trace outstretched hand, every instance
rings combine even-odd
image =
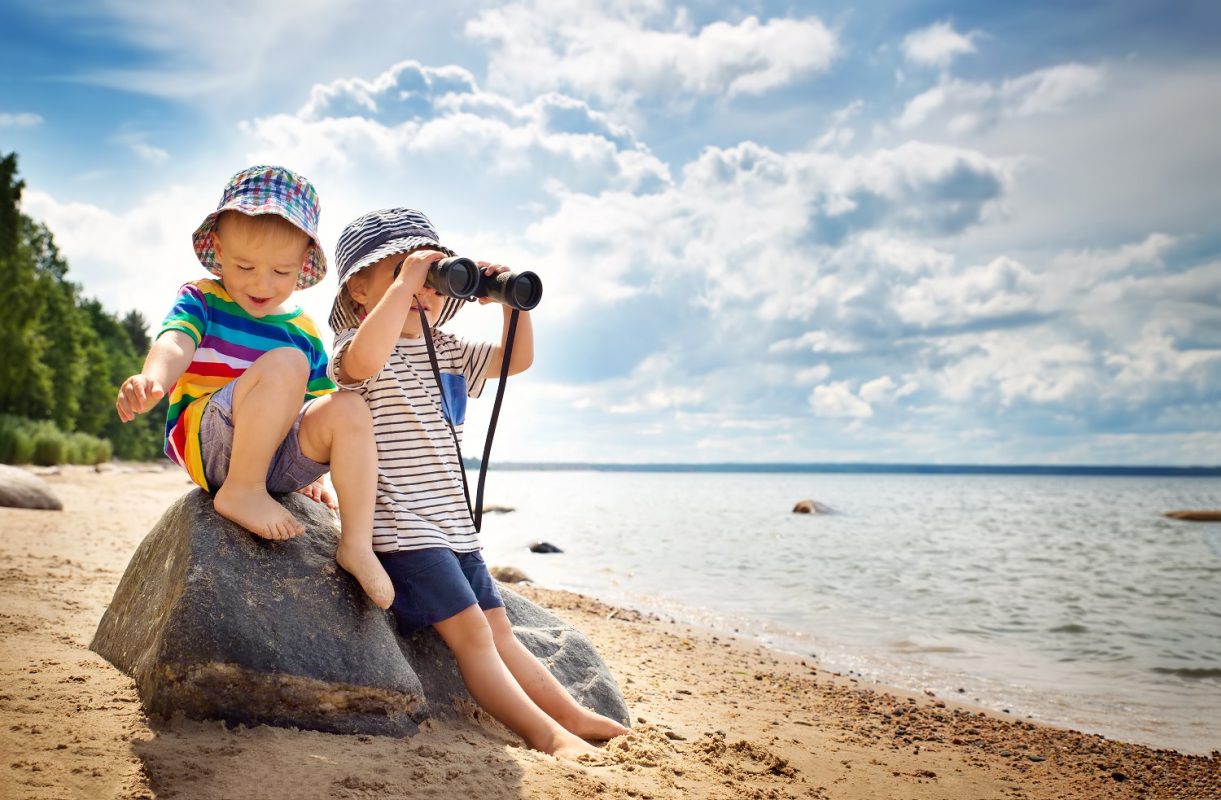
[[[144,413],[153,408],[165,394],[164,388],[155,380],[143,374],[137,374],[126,379],[120,387],[116,400],[116,409],[122,422],[130,422],[136,415]]]

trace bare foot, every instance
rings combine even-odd
[[[580,738],[599,741],[605,741],[618,736],[629,734],[631,730],[616,721],[587,709],[582,709],[582,713],[575,718],[561,720],[561,724],[571,733]]]
[[[271,540],[286,540],[304,532],[304,526],[289,512],[269,495],[263,486],[248,486],[227,482],[215,493],[214,506],[218,513],[258,536]]]
[[[343,568],[355,577],[374,604],[383,609],[389,608],[394,598],[394,590],[393,585],[383,566],[370,547],[349,544],[341,540],[336,552],[336,560]]]
[[[562,731],[556,738],[551,748],[538,748],[558,758],[576,760],[581,757],[598,756],[602,755],[602,751],[572,734]]]

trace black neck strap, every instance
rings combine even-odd
[[[442,383],[432,335],[423,307],[417,306],[431,366],[438,388],[443,415],[451,432],[462,476],[464,494],[467,507],[476,531],[481,531],[485,479],[493,440],[507,380],[510,360],[519,314],[518,309],[513,309],[506,337],[498,385],[481,460],[475,503],[472,508],[467,476],[460,446]]]

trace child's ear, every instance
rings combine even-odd
[[[218,262],[222,257],[222,247],[220,237],[216,231],[212,231],[210,234],[212,246],[215,253],[216,259]]]
[[[357,273],[349,278],[346,285],[349,294],[355,302],[363,306],[367,299],[367,276],[361,273]]]

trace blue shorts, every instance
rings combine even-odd
[[[211,396],[202,415],[200,423],[201,454],[206,479],[213,492],[223,484],[228,474],[231,459],[234,431],[233,416],[233,394],[236,381],[232,381]],[[274,493],[289,493],[309,485],[329,471],[329,465],[314,461],[302,453],[298,438],[299,426],[309,403],[305,403],[285,438],[273,456],[266,477],[267,491]]]
[[[405,635],[445,620],[476,604],[485,611],[505,605],[479,551],[457,552],[444,547],[426,549],[376,553],[391,579],[395,592],[392,608],[400,630]]]

